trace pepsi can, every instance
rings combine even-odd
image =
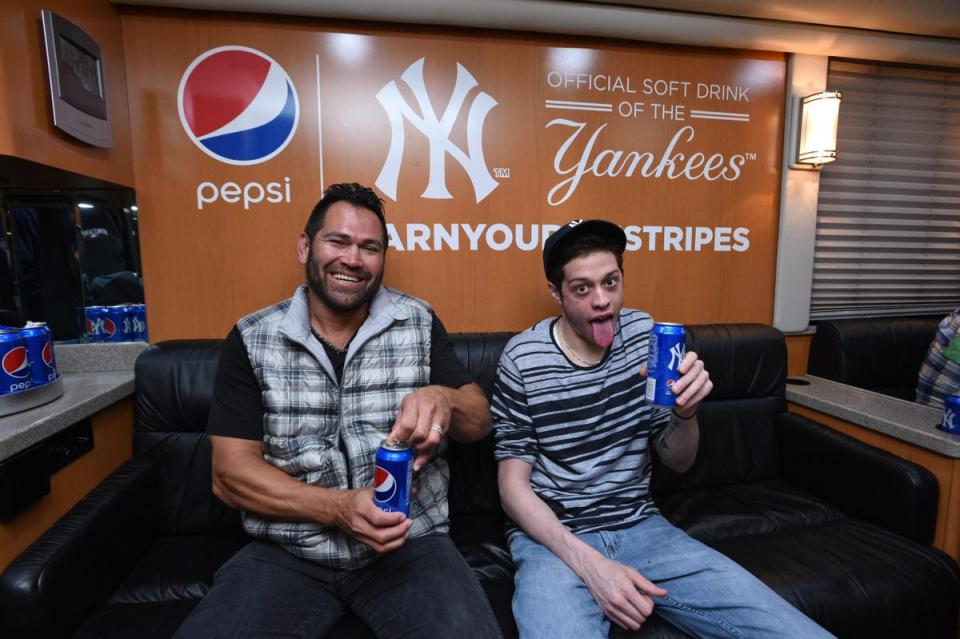
[[[384,441],[377,450],[375,461],[374,504],[382,510],[389,512],[403,512],[407,517],[410,513],[410,505],[412,493],[412,480],[414,452],[408,443]]]
[[[671,407],[676,406],[676,399],[672,391],[672,386],[681,376],[679,367],[685,356],[685,331],[683,325],[670,323],[655,323],[651,333],[648,351],[648,375],[646,381],[646,401],[654,406]]]
[[[24,328],[19,331],[23,337],[31,370],[31,379],[33,387],[41,386],[56,380],[57,376],[51,333],[46,323],[38,322],[28,322]]]
[[[107,308],[103,306],[89,306],[85,308],[85,315],[86,331],[90,340],[94,342],[101,342],[106,341],[106,330]]]
[[[29,389],[31,385],[31,379],[29,359],[23,337],[17,329],[0,329],[0,396],[12,394]]]
[[[939,428],[944,431],[954,434],[960,434],[960,395],[946,395],[944,398],[944,414]]]
[[[135,341],[148,341],[148,336],[146,324],[145,304],[135,304],[131,306],[132,330],[131,339]]]
[[[129,336],[131,327],[129,321],[127,307],[124,305],[107,306],[104,324],[104,342],[122,342],[129,341]]]

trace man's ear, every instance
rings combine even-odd
[[[551,296],[558,305],[562,305],[562,294],[560,290],[551,282],[547,282],[548,289]]]
[[[298,259],[300,263],[305,265],[307,263],[309,254],[310,242],[308,236],[302,232],[298,239]]]

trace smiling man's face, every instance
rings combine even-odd
[[[378,217],[371,211],[340,201],[330,206],[326,213],[323,226],[318,230],[305,252],[306,237],[301,238],[300,261],[306,266],[306,276],[310,289],[322,303],[334,312],[351,312],[367,304],[374,295],[381,284],[384,267],[385,250],[382,227]]]

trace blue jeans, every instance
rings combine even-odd
[[[218,570],[213,587],[175,634],[176,639],[195,638],[202,639],[248,637],[319,639],[325,636],[347,610],[351,610],[381,638],[494,639],[501,637],[498,625],[488,601],[467,564],[447,534],[433,534],[408,540],[398,549],[357,570],[335,570],[298,558],[273,543],[254,541],[241,550]]]
[[[695,637],[797,639],[833,637],[729,558],[693,539],[660,516],[655,515],[628,529],[581,534],[577,537],[611,559],[636,568],[644,577],[668,591],[668,596],[654,597],[655,613],[671,624]],[[522,639],[607,638],[612,624],[602,613],[587,587],[569,567],[548,549],[519,532],[511,540],[510,549],[517,568],[513,609]]]

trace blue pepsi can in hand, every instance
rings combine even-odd
[[[17,329],[0,329],[0,395],[8,395],[29,389],[32,385],[29,358],[23,337]]]
[[[942,421],[939,427],[943,431],[954,434],[960,434],[960,395],[946,395],[944,398],[944,413]]]
[[[679,367],[685,356],[685,331],[683,325],[671,323],[655,323],[650,336],[648,351],[648,375],[646,381],[646,401],[650,404],[662,407],[675,407],[676,399],[672,391],[672,386],[681,376]]]
[[[46,323],[38,322],[28,322],[24,328],[19,331],[23,337],[30,365],[32,386],[37,387],[55,381],[57,377],[57,370],[53,350],[52,338],[51,333]]]
[[[408,443],[384,441],[377,450],[375,461],[374,504],[379,508],[387,512],[403,512],[406,516],[410,516],[410,505],[412,494],[412,482],[414,451]]]

